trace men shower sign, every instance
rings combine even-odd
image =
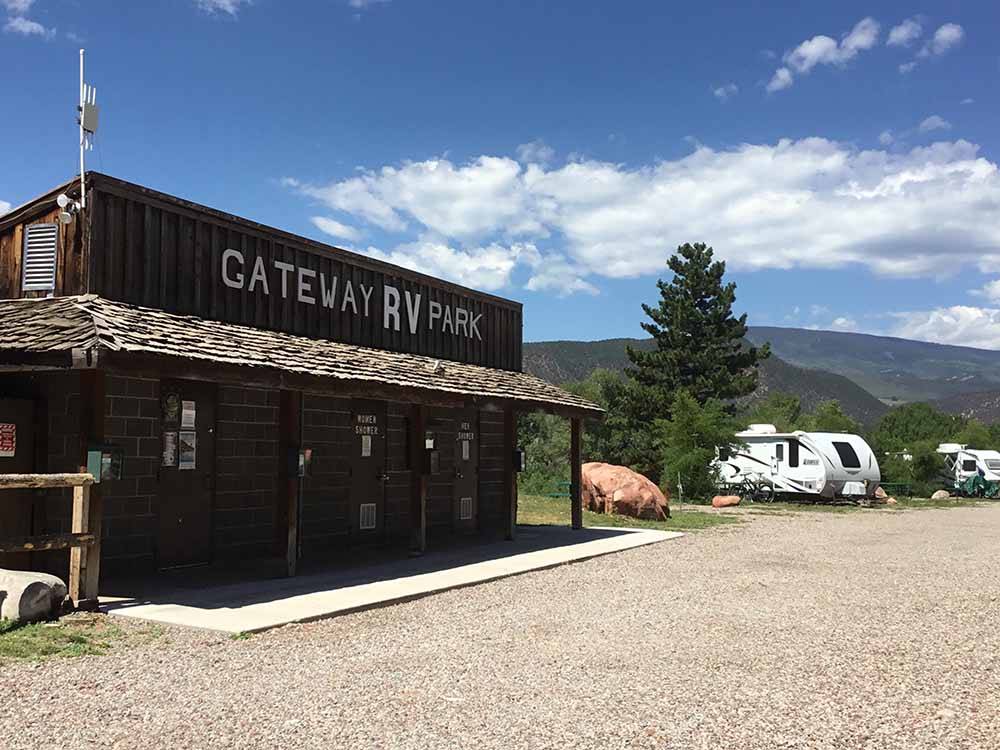
[[[328,278],[323,272],[275,259],[269,268],[261,255],[249,262],[241,251],[229,248],[221,254],[221,278],[226,287],[267,296],[275,294],[300,304],[316,306],[364,317],[380,320],[383,328],[417,335],[422,326],[431,331],[482,341],[479,325],[482,316],[460,306],[443,304],[426,298],[422,293],[402,290],[391,284],[382,284],[379,299],[372,300],[378,285],[354,284],[349,278],[341,282],[336,274]]]

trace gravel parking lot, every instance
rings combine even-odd
[[[240,641],[192,631],[170,631],[153,644],[100,656],[0,666],[0,747],[228,748],[846,748],[1000,748],[1000,506],[902,512],[806,513],[746,517],[746,523],[552,570],[543,571],[324,622],[287,627]]]

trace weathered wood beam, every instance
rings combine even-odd
[[[70,552],[69,593],[72,600],[78,603],[88,598],[86,590],[88,573],[89,556],[87,547],[74,546]],[[90,507],[90,485],[78,486],[73,488],[72,527],[72,537],[87,534],[91,536],[92,541],[96,541],[89,531]]]
[[[92,545],[95,541],[93,535],[86,533],[65,533],[56,534],[25,536],[0,539],[0,553],[15,552],[30,552],[61,549]]]
[[[425,437],[427,417],[427,409],[420,404],[411,405],[409,424],[410,470],[411,483],[410,495],[411,553],[422,554],[426,551],[427,541],[427,505],[428,477],[425,464]]]
[[[40,489],[89,486],[93,484],[94,478],[91,474],[85,472],[79,473],[27,474],[0,474],[0,490],[9,489]],[[0,503],[5,497],[0,493]]]
[[[583,425],[582,418],[571,418],[571,440],[570,455],[571,477],[570,497],[571,501],[571,523],[573,529],[582,529],[583,525],[582,502],[582,467],[581,452]]]
[[[81,550],[82,563],[79,568],[80,580],[78,597],[73,597],[77,607],[81,609],[97,610],[98,606],[103,518],[103,495],[100,484],[83,486],[81,510],[86,509],[86,521],[81,523],[81,532],[87,532],[94,537],[94,543]],[[105,420],[105,374],[103,370],[81,370],[80,375],[81,410],[79,462],[82,472],[87,468],[87,454],[91,445],[103,443]],[[74,490],[74,532],[76,523],[77,491]]]
[[[301,449],[302,409],[302,394],[298,391],[281,390],[279,396],[279,474],[282,480],[279,484],[279,518],[285,521],[285,544],[286,574],[291,577],[296,575],[298,555],[299,503],[301,480],[298,474],[297,453]]]
[[[517,418],[513,408],[509,407],[504,410],[503,445],[504,456],[503,465],[503,491],[504,535],[506,540],[514,540],[516,532],[517,506],[517,475],[514,465],[514,450],[516,446],[517,434],[516,422]]]

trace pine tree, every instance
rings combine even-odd
[[[757,365],[770,354],[769,346],[753,347],[744,339],[747,331],[745,314],[736,319],[732,311],[736,287],[734,283],[723,284],[725,262],[713,260],[713,249],[702,243],[681,245],[667,263],[675,277],[668,283],[661,279],[657,283],[661,297],[658,306],[642,305],[650,320],[641,325],[655,340],[655,350],[639,351],[629,347],[628,354],[633,366],[626,372],[641,385],[650,401],[648,407],[657,411],[653,416],[666,416],[677,390],[686,390],[698,403],[703,404],[710,399],[730,400],[748,395],[756,389],[758,378]]]

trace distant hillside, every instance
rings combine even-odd
[[[848,378],[830,372],[794,366],[772,355],[761,368],[761,382],[754,398],[760,398],[773,391],[792,393],[800,397],[804,409],[811,411],[820,401],[834,399],[839,401],[845,412],[866,424],[873,422],[887,410],[887,406]],[[525,343],[523,360],[525,370],[551,382],[558,383],[581,380],[594,370],[600,368],[621,371],[627,364],[626,345],[638,348],[652,347],[652,340],[622,339],[612,339],[592,342],[566,341]]]
[[[943,399],[958,394],[1000,390],[1000,351],[995,351],[937,344],[863,334],[774,327],[751,327],[747,338],[757,344],[769,341],[775,354],[786,361],[797,366],[828,371],[847,377],[875,396],[887,402]]]
[[[946,412],[967,417],[972,417],[982,422],[989,424],[1000,422],[1000,390],[989,391],[956,395],[933,401],[932,405]]]

